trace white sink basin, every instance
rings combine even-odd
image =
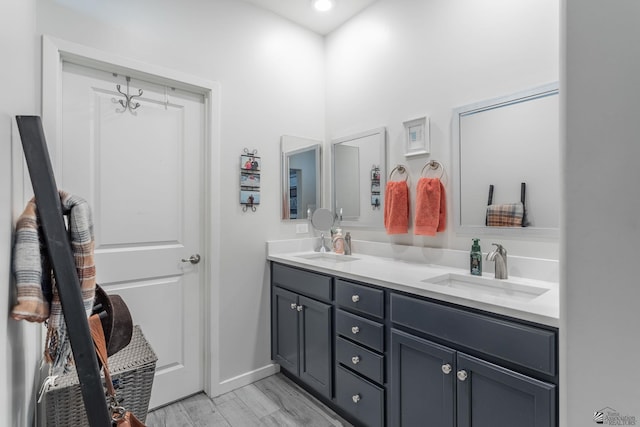
[[[341,263],[355,261],[360,259],[350,256],[346,255],[342,255],[328,252],[318,252],[307,254],[297,255],[295,257],[310,260],[315,260],[331,262],[336,263]]]
[[[514,282],[507,280],[502,280],[480,276],[480,277],[450,273],[445,275],[423,280],[422,282],[463,290],[479,294],[501,297],[526,301],[535,299],[550,290],[546,288],[534,286]]]

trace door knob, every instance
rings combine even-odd
[[[465,370],[461,370],[457,372],[457,377],[460,381],[464,381],[467,379],[468,375],[466,371]]]
[[[360,360],[359,356],[353,356],[351,359],[353,364],[356,365],[360,362]]]
[[[291,303],[290,307],[292,310],[296,310],[297,306],[297,304],[295,303]]]
[[[353,326],[351,329],[352,333],[355,334],[359,333],[360,331],[358,326]]]
[[[303,310],[303,306],[299,305],[296,307],[296,309],[299,313],[300,312]]]
[[[181,259],[181,263],[182,261],[184,263],[189,262],[194,265],[199,263],[201,259],[200,255],[198,254],[193,254],[195,255],[191,255],[188,259]]]
[[[352,299],[352,302],[356,303],[358,302],[360,298],[359,295],[353,295],[351,299]]]
[[[354,403],[358,403],[361,399],[361,398],[360,394],[356,394],[352,396],[352,399]]]
[[[452,368],[450,364],[443,364],[441,368],[443,373],[445,374],[449,374],[452,370]]]

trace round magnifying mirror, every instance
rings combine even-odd
[[[332,212],[328,209],[324,208],[319,208],[314,211],[311,220],[312,226],[317,230],[322,231],[326,231],[330,230],[334,223],[334,216]]]

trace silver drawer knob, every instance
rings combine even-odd
[[[360,362],[360,360],[359,356],[355,356],[351,358],[353,364],[356,365]]]
[[[460,381],[464,381],[467,379],[468,375],[466,371],[465,370],[461,370],[457,372],[457,377]]]
[[[303,310],[303,306],[299,305],[296,307],[296,309],[299,313],[300,312]]]
[[[352,302],[356,303],[358,302],[360,298],[359,295],[353,295],[351,299],[352,299]]]
[[[351,330],[353,334],[357,334],[361,331],[360,330],[358,326],[353,326],[351,329]]]
[[[443,373],[445,374],[449,374],[452,370],[452,368],[450,364],[443,364],[441,368]]]
[[[361,399],[361,396],[358,394],[352,396],[352,399],[354,403],[358,403]]]
[[[291,303],[290,307],[293,311],[294,310],[297,308],[297,304],[295,303]]]

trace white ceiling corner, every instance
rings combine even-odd
[[[325,12],[318,12],[314,10],[311,4],[311,0],[242,0],[256,6],[270,11],[294,22],[308,29],[321,35],[326,35],[337,28],[345,22],[373,3],[378,0],[335,0],[336,5],[331,11]]]

